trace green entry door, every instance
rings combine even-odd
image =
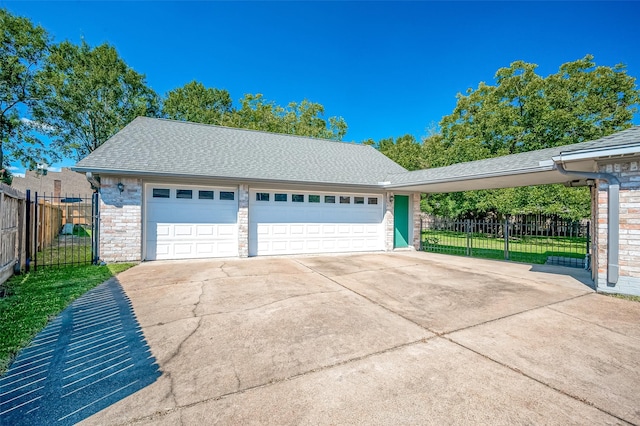
[[[409,246],[409,196],[396,195],[394,198],[394,226],[395,230],[394,235],[394,248],[401,248]]]

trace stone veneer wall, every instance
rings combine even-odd
[[[414,193],[412,196],[412,215],[413,233],[412,244],[415,250],[420,250],[421,226],[421,214],[420,205],[421,197],[420,193]]]
[[[100,198],[100,239],[99,256],[102,261],[109,262],[141,261],[142,256],[142,180],[133,178],[116,178],[104,176],[101,179]],[[124,190],[121,194],[116,185],[121,182],[124,186]]]
[[[598,206],[594,210],[596,228],[594,232],[593,244],[594,260],[593,266],[597,271],[596,281],[598,291],[640,295],[640,173],[638,160],[624,161],[616,162],[602,162],[598,164],[599,171],[614,174],[620,181],[620,225],[619,258],[620,274],[618,282],[615,286],[609,286],[607,282],[607,236],[608,186],[606,182],[598,182],[596,198]]]
[[[238,188],[238,214],[237,218],[238,226],[238,252],[239,257],[248,257],[249,253],[249,186],[246,184],[240,184]]]
[[[394,248],[394,203],[392,199],[393,193],[388,191],[385,195],[385,211],[384,215],[385,237],[385,251],[392,251]]]

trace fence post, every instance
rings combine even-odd
[[[466,256],[471,256],[471,220],[466,218],[465,223],[466,243]]]
[[[100,226],[99,221],[99,194],[96,190],[92,195],[92,225],[91,246],[92,264],[98,264],[99,256],[99,230]],[[422,222],[421,220],[420,246],[422,249]]]
[[[587,221],[586,228],[586,241],[585,262],[585,270],[590,270],[591,264],[590,242],[590,223],[591,222]]]
[[[31,194],[31,190],[27,189],[26,192],[26,208],[25,219],[26,223],[25,230],[25,246],[26,250],[25,255],[25,271],[28,272],[30,271],[31,254],[32,244],[31,240],[32,228]]]
[[[504,236],[504,258],[505,260],[509,260],[509,220],[508,216],[505,218],[503,234]]]

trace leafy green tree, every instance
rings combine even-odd
[[[458,102],[452,114],[444,117],[441,122],[442,137],[424,140],[425,156],[428,165],[434,167],[592,140],[630,127],[640,96],[635,79],[627,74],[625,66],[620,64],[613,67],[596,66],[590,54],[583,59],[563,64],[557,73],[544,77],[536,74],[537,65],[518,61],[498,71],[495,76],[496,84],[491,85],[481,82],[476,90],[469,89],[465,95],[458,95]],[[540,187],[527,187],[514,190],[500,190],[429,196],[423,206],[426,210],[439,214],[480,216],[488,212],[505,214],[522,213],[546,213],[572,217],[590,212],[588,190],[547,185]]]
[[[46,57],[49,40],[47,33],[42,27],[33,25],[28,19],[14,16],[4,9],[0,9],[0,171],[0,175],[9,174],[4,169],[13,160],[20,161],[26,166],[34,166],[36,162],[43,160],[43,144],[30,133],[30,121],[24,119],[21,115],[28,113],[38,100],[35,94],[35,74],[42,61]]]
[[[163,115],[171,119],[210,124],[220,125],[225,123],[233,109],[231,97],[228,91],[222,89],[210,88],[206,88],[201,82],[193,81],[180,88],[174,89],[168,92],[163,102]]]
[[[36,76],[42,101],[34,110],[36,119],[53,138],[51,146],[64,156],[80,159],[96,149],[110,137],[131,121],[138,116],[156,116],[159,111],[159,100],[154,91],[147,86],[145,76],[134,71],[122,60],[113,46],[105,44],[92,48],[84,40],[80,46],[66,41],[52,47],[44,67]]]
[[[396,139],[390,138],[383,139],[376,143],[371,139],[362,143],[373,146],[386,156],[408,170],[417,170],[427,168],[427,164],[425,156],[425,151],[422,146],[413,135],[407,134]]]
[[[300,103],[292,102],[285,107],[277,105],[272,101],[265,100],[262,94],[246,94],[240,102],[240,108],[234,110],[228,117],[224,124],[228,126],[233,127],[296,135],[338,140],[343,138],[347,130],[347,125],[343,117],[329,117],[327,121],[323,117],[325,108],[320,104],[304,100]]]
[[[535,73],[537,65],[519,61],[512,63],[510,67],[499,69],[495,75],[496,86],[480,83],[476,90],[469,89],[466,95],[458,95],[458,102],[452,114],[444,117],[440,124],[445,143],[451,152],[460,156],[450,159],[456,162],[474,160],[492,156],[510,154],[592,140],[630,127],[640,95],[633,77],[627,75],[624,65],[620,64],[613,67],[596,66],[590,54],[583,59],[563,64],[558,72],[545,78]]]

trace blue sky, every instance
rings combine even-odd
[[[0,0],[0,5],[45,27],[56,41],[69,40],[78,43],[83,37],[89,44],[112,43],[130,66],[146,75],[148,84],[161,95],[192,80],[198,80],[207,86],[227,89],[236,102],[246,93],[259,93],[281,105],[305,99],[324,104],[326,116],[343,116],[349,125],[346,141],[376,140],[410,133],[419,138],[454,109],[457,94],[483,81],[492,82],[496,70],[518,60],[536,63],[542,76],[555,72],[561,64],[593,54],[598,65],[626,64],[630,75],[640,77],[640,25],[640,2],[626,2],[363,2],[189,2],[151,1],[21,2]],[[640,116],[636,115],[634,122],[640,125]]]

